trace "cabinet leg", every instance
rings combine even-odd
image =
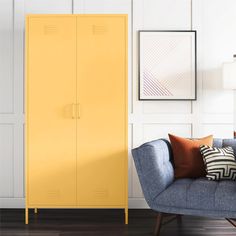
[[[37,214],[38,213],[38,209],[36,208],[34,208],[34,213]]]
[[[25,211],[25,224],[28,224],[29,212],[29,210],[26,206]]]
[[[125,208],[125,224],[128,224],[128,208]]]

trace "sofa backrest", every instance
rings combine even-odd
[[[213,146],[218,147],[224,147],[231,146],[233,148],[235,155],[236,153],[236,139],[214,139],[213,142]]]
[[[132,152],[137,171],[140,181],[145,198],[150,207],[152,208],[153,200],[173,182],[174,178],[174,173],[172,155],[172,151],[171,146],[168,140],[164,139],[158,139],[160,140],[155,140],[146,143],[137,148],[133,149]],[[236,154],[236,139],[214,139],[213,146],[218,147],[222,147],[231,146]]]

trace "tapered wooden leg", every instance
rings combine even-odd
[[[230,223],[235,227],[236,227],[236,219],[234,219],[226,218],[226,220]]]
[[[128,224],[128,208],[125,208],[125,224]]]
[[[25,224],[28,224],[28,220],[29,214],[28,215],[29,211],[27,207],[25,209]]]
[[[158,213],[157,218],[157,219],[155,230],[154,234],[155,232],[155,236],[159,236],[162,222],[163,214],[162,213]]]
[[[38,209],[36,208],[34,208],[34,213],[37,214],[38,213]]]

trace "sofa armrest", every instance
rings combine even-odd
[[[173,166],[171,162],[172,156],[172,152],[170,144],[167,140],[161,139],[157,140],[143,144],[139,147],[132,150],[132,153],[138,175],[140,181],[144,196],[149,206],[151,207],[153,200],[173,182],[174,178],[174,173]]]

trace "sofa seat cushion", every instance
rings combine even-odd
[[[236,211],[236,185],[235,181],[211,181],[204,177],[196,179],[180,179],[176,180],[164,191],[157,197],[155,201],[157,205],[191,209],[214,210],[227,210]]]
[[[220,181],[217,188],[215,196],[215,204],[217,209],[221,210],[232,211],[236,211],[236,182],[234,181],[230,181],[224,180],[226,181]]]

